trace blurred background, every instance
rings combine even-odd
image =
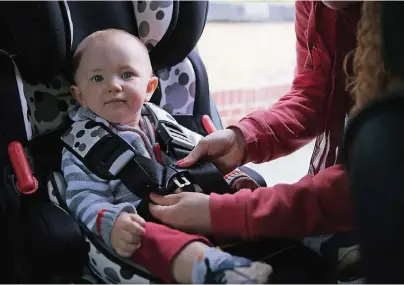
[[[211,1],[209,11],[208,22],[198,45],[198,49],[205,64],[209,78],[210,88],[225,126],[237,122],[240,118],[254,110],[261,108],[268,108],[289,90],[293,77],[295,62],[295,35],[294,31],[295,1],[274,1],[268,2],[250,1],[246,2],[230,1]],[[251,166],[263,175],[269,186],[281,183],[292,183],[297,181],[307,173],[313,146],[313,142],[290,155],[265,164]]]

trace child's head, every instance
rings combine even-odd
[[[110,122],[115,123],[136,126],[138,123],[143,103],[149,100],[158,85],[158,79],[153,74],[149,56],[146,47],[134,36],[124,31],[109,29],[110,30],[98,31],[90,35],[81,42],[76,51],[73,57],[73,73],[75,85],[71,87],[72,94],[82,106],[87,107],[99,116]]]

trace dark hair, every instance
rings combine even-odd
[[[358,111],[361,107],[365,105],[369,102],[384,94],[393,87],[401,84],[401,80],[391,74],[389,69],[385,65],[381,50],[381,34],[380,1],[364,1],[362,4],[361,17],[357,27],[357,48],[348,56],[353,56],[353,74],[348,74],[349,82],[348,87],[354,98],[356,103],[353,109],[354,112]]]

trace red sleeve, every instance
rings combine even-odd
[[[296,1],[296,15],[295,28],[297,40],[296,44],[297,62],[294,79],[290,91],[286,94],[270,109],[256,111],[246,116],[236,125],[229,128],[238,128],[244,135],[247,153],[246,162],[251,162],[259,163],[275,159],[293,152],[313,139],[317,133],[321,132],[324,127],[324,116],[323,111],[324,101],[330,92],[330,58],[323,48],[313,48],[307,39],[316,36],[314,28],[309,28],[309,18],[313,18],[312,11],[315,2],[309,1]]]
[[[307,175],[298,182],[290,185],[280,184],[273,187],[259,188],[253,191],[247,189],[243,189],[233,194],[218,195],[212,193],[210,197],[210,209],[212,229],[213,233],[216,237],[239,238],[249,238],[247,239],[274,237],[300,237],[333,233],[340,231],[350,230],[354,229],[353,213],[349,188],[347,177],[341,164],[320,171],[316,176]]]

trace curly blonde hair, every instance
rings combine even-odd
[[[401,83],[396,77],[392,76],[388,69],[386,69],[381,52],[380,6],[380,1],[363,1],[361,9],[361,17],[357,27],[357,48],[345,57],[345,71],[348,77],[347,87],[355,99],[355,105],[353,112],[359,109],[364,105],[376,98],[383,95],[387,91]],[[352,65],[353,74],[349,75],[347,71],[347,63],[350,56],[353,56],[353,67]]]

